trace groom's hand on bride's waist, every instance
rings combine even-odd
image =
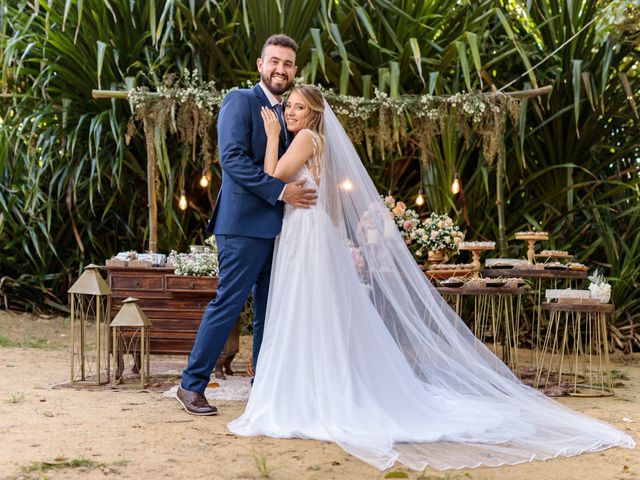
[[[316,204],[317,196],[316,190],[312,188],[303,188],[306,182],[305,178],[300,180],[287,184],[284,189],[281,200],[297,208],[308,208]]]

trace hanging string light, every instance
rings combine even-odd
[[[209,181],[205,173],[203,172],[202,176],[199,182],[200,186],[204,188],[208,187],[209,183]]]
[[[199,183],[202,188],[207,188],[210,182],[211,162],[210,157],[204,155],[203,162],[202,175]],[[194,142],[195,144],[195,137]]]
[[[392,198],[392,191],[394,183],[394,175],[395,157],[392,157],[391,162],[391,169],[389,177],[389,183],[388,196]],[[384,150],[382,150],[382,160],[384,164],[385,157]]]
[[[340,184],[340,186],[341,188],[346,191],[351,191],[353,188],[353,184],[351,180],[347,179]]]
[[[423,167],[424,169],[422,158],[418,159],[419,164],[420,184],[420,186],[417,198],[416,197],[415,203],[418,207],[422,207],[425,203],[424,192],[422,187],[424,184],[424,178]]]
[[[454,177],[453,184],[452,182],[451,190],[452,194],[456,195],[460,192],[461,186],[460,180],[459,180],[457,172],[455,172]]]
[[[180,197],[178,205],[181,210],[186,210],[188,205],[188,204],[184,190],[183,190]]]
[[[180,210],[186,210],[188,206],[188,203],[185,192],[185,169],[189,159],[188,156],[188,152],[184,149],[181,161],[180,170],[179,168],[178,186],[177,190],[181,192],[179,199],[178,206]]]

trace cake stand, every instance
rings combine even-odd
[[[528,262],[531,266],[534,264],[535,254],[535,246],[536,242],[548,240],[548,232],[519,232],[515,234],[515,240],[522,240],[527,241],[528,245],[527,256]]]
[[[495,250],[495,242],[461,242],[459,246],[459,250],[464,251],[471,251],[473,260],[471,264],[477,277],[481,268],[481,251]]]

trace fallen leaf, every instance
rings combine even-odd
[[[390,472],[386,474],[384,478],[409,478],[408,474],[405,472],[398,471],[396,472]]]

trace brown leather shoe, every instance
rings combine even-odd
[[[177,391],[176,398],[187,413],[199,416],[206,416],[217,415],[218,412],[216,407],[209,404],[206,398],[203,394],[197,392],[186,390],[179,386]]]

